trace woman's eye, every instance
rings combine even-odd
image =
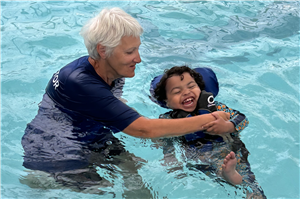
[[[128,52],[125,53],[129,54],[132,54],[134,52],[132,51]]]

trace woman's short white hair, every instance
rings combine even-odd
[[[110,9],[103,9],[97,16],[93,18],[85,25],[83,27],[80,33],[83,38],[90,57],[96,60],[101,59],[97,51],[97,44],[101,43],[100,44],[105,47],[105,52],[108,57],[112,55],[114,48],[119,45],[122,37],[127,36],[139,37],[143,32],[142,28],[138,21],[128,14],[119,8],[112,8]]]

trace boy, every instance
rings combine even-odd
[[[211,166],[218,172],[221,168],[221,176],[230,183],[234,185],[241,184],[243,179],[236,169],[237,160],[234,151],[242,155],[241,160],[238,161],[247,162],[248,149],[241,149],[242,147],[231,146],[235,142],[240,146],[244,144],[238,139],[240,130],[244,129],[247,125],[248,121],[244,115],[234,110],[219,102],[215,102],[212,94],[205,91],[205,84],[200,74],[186,66],[182,66],[180,67],[174,67],[166,71],[157,85],[154,91],[155,97],[158,101],[164,101],[167,107],[174,110],[160,116],[160,118],[173,119],[193,116],[201,114],[211,113],[215,116],[216,120],[203,126],[203,130],[206,130],[206,134],[202,131],[179,137],[182,144],[197,148],[204,154],[210,154],[208,158],[200,154],[200,159],[204,162],[211,162],[210,157],[214,157],[214,153],[209,153],[214,150],[215,146],[220,146],[229,140],[231,143],[230,147],[232,151],[229,151],[223,161],[222,165],[219,164]],[[226,121],[222,118],[218,117],[218,115],[213,113],[215,111],[225,111],[230,113],[230,120]]]

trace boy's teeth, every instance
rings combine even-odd
[[[185,103],[189,102],[193,99],[189,98],[185,100],[184,103]]]

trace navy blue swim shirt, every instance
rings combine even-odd
[[[23,166],[29,169],[48,171],[60,171],[78,168],[89,164],[91,151],[98,151],[107,147],[107,143],[117,143],[116,139],[112,134],[123,130],[140,116],[137,112],[118,99],[122,90],[124,83],[124,78],[117,79],[113,82],[112,86],[108,85],[95,71],[93,67],[88,60],[88,56],[84,56],[72,62],[61,69],[53,75],[46,88],[46,92],[39,106],[38,114],[35,117],[26,127],[24,136],[22,138],[22,145],[24,149],[24,161]]]
[[[101,122],[112,129],[115,132],[121,131],[139,117],[139,114],[131,108],[115,97],[111,91],[112,88],[96,73],[93,67],[88,60],[88,56],[78,59],[64,67],[54,75],[48,84],[46,91],[50,98],[60,106],[64,108],[81,114]]]

